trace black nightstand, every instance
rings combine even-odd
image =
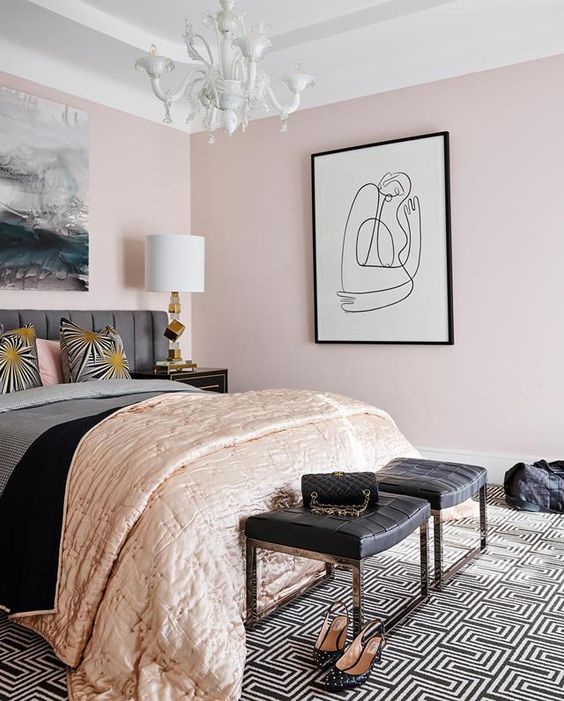
[[[220,393],[228,393],[228,370],[224,368],[201,368],[199,367],[192,371],[182,371],[165,374],[156,374],[150,371],[132,373],[133,379],[155,379],[172,380],[190,385],[205,390]]]

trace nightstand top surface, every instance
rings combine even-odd
[[[184,370],[167,373],[156,373],[149,369],[142,371],[132,373],[133,379],[143,379],[147,378],[156,379],[161,378],[165,379],[177,377],[192,376],[196,376],[200,374],[204,374],[223,373],[227,372],[227,368],[216,368],[198,367],[192,370]]]

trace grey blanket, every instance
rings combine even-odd
[[[166,380],[108,380],[58,385],[17,392],[0,396],[0,496],[10,476],[28,448],[44,431],[60,423],[87,416],[94,415],[113,408],[118,409],[167,392],[201,392],[201,390],[179,383]]]

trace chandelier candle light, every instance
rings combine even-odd
[[[286,105],[279,102],[270,85],[269,76],[258,66],[271,45],[264,22],[254,27],[248,25],[244,14],[236,12],[234,0],[220,0],[221,10],[204,18],[204,24],[216,34],[216,52],[212,52],[210,45],[202,35],[194,33],[192,24],[187,20],[183,37],[189,58],[196,64],[175,92],[161,86],[161,77],[176,68],[172,59],[158,54],[156,46],[152,45],[149,53],[136,61],[136,68],[146,72],[150,79],[154,94],[165,104],[164,124],[172,124],[171,105],[184,98],[189,103],[189,112],[185,122],[190,123],[200,111],[204,113],[204,125],[209,134],[209,143],[215,142],[215,130],[220,126],[231,136],[240,126],[244,132],[257,108],[273,109],[279,114],[282,121],[282,131],[287,131],[287,117],[299,108],[302,91],[315,84],[312,76],[302,72],[298,64],[296,71],[282,80],[292,94],[292,100]]]

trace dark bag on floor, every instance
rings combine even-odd
[[[505,474],[504,486],[506,502],[517,509],[529,511],[559,513],[564,513],[564,461],[548,462],[544,460],[540,460],[532,464],[518,463]]]

